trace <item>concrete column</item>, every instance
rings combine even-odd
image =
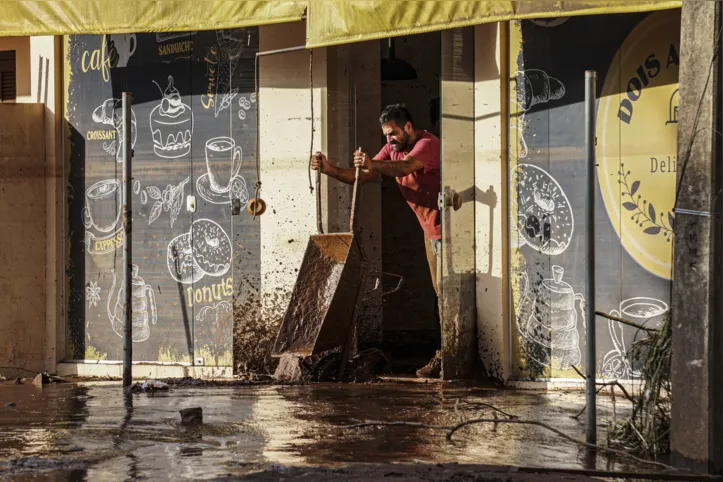
[[[442,143],[441,169],[442,181],[442,192],[450,204],[456,195],[462,200],[458,209],[449,206],[441,212],[442,222],[442,291],[441,311],[442,323],[442,375],[444,379],[471,378],[476,371],[473,364],[478,360],[477,351],[476,327],[477,319],[476,309],[475,198],[475,104],[474,27],[442,31],[441,139]]]
[[[356,147],[362,147],[373,157],[380,145],[380,130],[378,119],[381,109],[380,62],[379,41],[354,44],[328,48],[327,81],[327,95],[322,122],[324,129],[324,150],[331,162],[341,167],[352,167],[352,153]],[[376,181],[363,186],[361,193],[359,220],[363,249],[367,258],[368,268],[372,275],[381,276],[381,183]],[[349,221],[352,187],[327,177],[323,181],[326,232],[346,232],[349,228]],[[361,349],[380,345],[382,338],[382,307],[381,290],[362,295],[363,299],[359,315],[358,344]],[[368,276],[365,291],[373,290],[375,276]]]
[[[509,280],[507,276],[507,221],[506,188],[508,184],[508,169],[506,129],[508,89],[508,27],[505,22],[475,26],[475,192],[475,212],[477,339],[479,355],[490,377],[502,380],[509,378],[510,356],[510,334],[507,309],[507,288]]]
[[[718,312],[720,286],[715,281],[715,271],[719,264],[720,230],[715,218],[704,215],[677,213],[675,222],[674,275],[671,309],[672,323],[672,386],[673,390],[671,440],[674,463],[699,471],[721,473],[723,459],[721,439],[723,435],[721,385],[723,369],[721,343],[721,318]],[[720,53],[716,44],[719,40],[721,7],[720,2],[684,2],[682,14],[680,60],[680,95],[678,137],[678,183],[680,187],[677,208],[702,213],[720,211],[720,198],[716,180],[720,138],[714,134],[718,128],[720,92],[719,73]]]
[[[315,194],[310,192],[308,182],[308,165],[312,132],[311,93],[309,81],[309,51],[299,51],[260,58],[260,142],[262,197],[267,203],[267,212],[260,217],[261,255],[261,276],[260,297],[253,297],[253,305],[243,308],[244,317],[235,325],[235,364],[238,369],[266,369],[273,372],[268,356],[289,302],[309,237],[316,232]],[[305,27],[303,21],[260,27],[260,51],[273,50],[305,44]],[[323,138],[323,107],[326,97],[326,49],[316,49],[313,54],[314,70],[314,150],[321,150]]]

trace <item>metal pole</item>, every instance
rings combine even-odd
[[[587,420],[587,443],[596,444],[596,345],[595,322],[595,192],[596,176],[595,139],[596,125],[596,81],[597,75],[595,71],[585,71],[585,141],[586,153],[585,160],[588,171],[587,176],[587,201],[586,206],[588,266],[588,282],[586,311],[587,329],[586,382]]]
[[[124,199],[123,203],[124,241],[124,255],[125,304],[123,358],[123,387],[128,388],[132,385],[132,280],[133,276],[132,267],[132,179],[131,175],[132,171],[131,161],[132,157],[132,95],[125,91],[122,95],[122,125],[123,175],[123,191]]]

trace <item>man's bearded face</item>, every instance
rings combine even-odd
[[[382,131],[391,147],[396,152],[405,152],[409,148],[410,134],[412,130],[411,124],[408,121],[402,129],[395,121],[391,121],[382,125]]]

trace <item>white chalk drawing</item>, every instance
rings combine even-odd
[[[165,92],[158,83],[154,82],[161,91],[162,97],[161,102],[150,113],[149,121],[154,151],[158,157],[169,159],[179,158],[188,155],[191,149],[191,144],[194,128],[194,116],[191,108],[183,102],[179,91],[175,88],[173,76],[169,76]]]
[[[194,221],[189,231],[175,238],[169,243],[167,253],[167,265],[170,274],[175,281],[184,284],[189,284],[197,282],[206,276],[220,277],[227,273],[231,266],[232,247],[230,238],[220,225],[209,219],[200,219]]]
[[[142,190],[140,194],[141,202],[143,205],[147,204],[148,199],[148,195],[145,190],[143,192]]]
[[[205,306],[198,311],[195,318],[195,338],[199,344],[206,346],[212,356],[218,357],[231,349],[231,334],[233,319],[233,309],[231,303],[227,301],[221,301],[211,305]]]
[[[518,124],[510,127],[519,131],[520,150],[518,158],[526,158],[528,155],[528,146],[524,136],[526,128],[525,114],[534,106],[563,98],[565,94],[565,86],[557,78],[549,77],[547,73],[542,70],[536,69],[529,69],[516,72],[514,76],[516,80],[516,100],[518,108],[520,112],[519,117]]]
[[[133,184],[133,190],[134,194],[138,195],[140,192],[141,186],[139,181],[137,180],[135,180]]]
[[[196,192],[206,201],[213,204],[229,204],[233,198],[239,199],[244,207],[249,199],[248,191],[245,179],[239,174],[242,158],[242,150],[240,146],[236,146],[235,141],[229,137],[218,137],[206,141],[205,152],[207,172],[196,179]]]
[[[138,274],[139,270],[137,265],[132,266],[132,295],[132,342],[142,342],[150,338],[150,324],[157,324],[157,315],[155,297],[152,287],[146,283]],[[118,278],[113,270],[113,282],[107,298],[107,313],[113,330],[119,337],[124,338],[125,314],[126,305],[125,298],[125,280],[121,279],[119,288],[116,293],[115,289]],[[114,295],[116,299],[115,306],[113,302]]]
[[[245,120],[247,116],[247,111],[251,110],[252,104],[256,103],[256,97],[255,93],[251,93],[250,98],[243,96],[239,98],[239,104],[240,110],[239,108],[238,115],[240,120]]]
[[[215,116],[218,117],[219,113],[225,109],[231,107],[233,100],[238,93],[238,88],[232,88],[232,79],[244,47],[248,41],[248,31],[243,28],[235,29],[217,30],[216,34],[219,47],[219,53],[220,57],[218,65],[218,71],[216,87]]]
[[[148,224],[150,225],[159,217],[162,212],[170,212],[170,226],[173,226],[181,211],[184,204],[185,194],[185,185],[190,182],[190,176],[175,186],[169,184],[162,192],[157,186],[152,186],[146,187],[144,193],[147,192],[148,197],[155,200],[149,216]]]
[[[92,254],[104,254],[115,250],[123,245],[124,233],[120,224],[122,209],[122,192],[120,180],[114,179],[108,179],[96,183],[86,190],[86,204],[81,213],[86,232],[83,240],[88,251]]]
[[[569,283],[563,282],[564,269],[558,265],[552,266],[553,279],[543,279],[534,296],[525,301],[532,305],[520,311],[526,315],[530,313],[525,323],[518,320],[524,350],[528,360],[533,360],[543,366],[555,369],[566,369],[581,364],[581,354],[579,343],[578,319],[581,319],[583,331],[585,327],[585,300],[582,294],[576,293]]]
[[[565,193],[555,179],[548,173],[539,167],[528,164],[521,163],[514,168],[511,174],[512,186],[516,193],[512,201],[512,207],[516,207],[517,225],[520,236],[528,245],[537,251],[549,255],[558,255],[565,251],[570,244],[574,228],[574,218],[570,203]]]
[[[604,357],[601,372],[602,376],[606,378],[630,379],[640,377],[641,373],[633,368],[625,342],[625,331],[623,323],[611,320],[607,321],[613,347]],[[644,297],[635,297],[623,301],[620,305],[618,310],[611,310],[610,314],[619,318],[627,319],[652,328],[658,327],[663,317],[668,311],[669,307],[665,302],[654,298]],[[656,320],[652,326],[649,320]]]
[[[187,38],[190,36],[196,35],[198,33],[195,31],[191,32],[174,32],[156,33],[156,39],[157,43],[163,43],[172,40],[180,38]]]
[[[135,52],[138,45],[136,34],[114,34],[110,36],[111,48],[114,48],[117,55],[117,61],[113,67],[123,68],[127,67],[128,62]]]
[[[121,145],[123,137],[122,114],[122,102],[120,99],[108,98],[93,111],[92,118],[94,122],[111,126],[116,130],[116,139],[109,143],[105,141],[103,143],[103,148],[109,155],[114,155],[118,163],[123,163],[123,155]],[[131,143],[134,148],[137,138],[137,126],[135,112],[131,109],[132,121],[132,138]]]
[[[99,287],[96,281],[91,281],[86,287],[86,300],[88,303],[88,308],[96,307],[100,301],[101,297],[101,287]]]

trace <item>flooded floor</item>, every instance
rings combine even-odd
[[[30,385],[0,385],[0,478],[66,480],[121,480],[130,478],[165,479],[206,479],[245,475],[261,466],[340,466],[357,463],[447,463],[501,465],[571,469],[634,470],[654,471],[653,467],[632,465],[627,461],[600,456],[590,461],[585,450],[542,428],[520,425],[472,425],[461,430],[448,442],[444,431],[403,427],[343,429],[339,426],[370,420],[420,422],[433,425],[453,425],[463,418],[492,417],[491,410],[479,404],[484,402],[523,419],[545,422],[578,439],[584,439],[584,416],[578,420],[571,418],[584,406],[584,393],[546,393],[474,389],[428,384],[382,384],[362,385],[251,386],[228,388],[181,388],[153,394],[142,393],[125,396],[119,386],[61,384],[40,388]],[[180,408],[202,407],[204,423],[201,427],[180,426]],[[607,398],[598,405],[600,439],[604,440],[605,423],[612,420],[611,403]]]

